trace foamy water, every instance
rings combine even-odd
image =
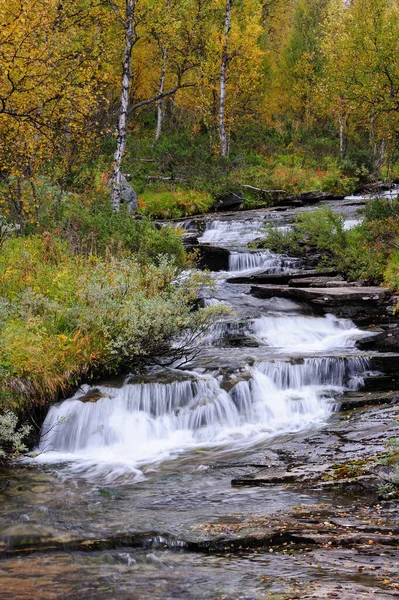
[[[327,315],[323,317],[307,316],[265,316],[254,320],[250,327],[256,337],[262,342],[274,348],[287,352],[301,353],[316,352],[327,352],[354,347],[356,340],[366,337],[370,334],[359,330],[350,320],[340,319],[332,315]]]
[[[229,393],[222,388],[220,380],[210,376],[197,376],[193,380],[168,383],[126,384],[121,388],[96,388],[105,396],[94,402],[82,402],[88,388],[83,389],[71,399],[51,408],[44,423],[37,462],[67,463],[71,472],[83,473],[86,477],[110,481],[125,474],[136,480],[143,478],[143,468],[177,457],[182,454],[203,448],[241,450],[278,434],[295,432],[325,421],[334,409],[333,398],[345,389],[357,389],[362,383],[362,375],[369,365],[366,359],[355,357],[344,358],[306,359],[297,365],[287,361],[260,362],[248,370],[243,380],[236,384]]]

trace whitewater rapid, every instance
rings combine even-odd
[[[164,371],[158,381],[155,373],[151,381],[133,382],[129,379],[120,387],[106,385],[82,386],[72,398],[50,408],[42,428],[41,440],[34,461],[41,463],[63,464],[67,472],[104,482],[111,482],[122,477],[138,482],[164,462],[204,451],[217,453],[242,451],[268,441],[277,435],[290,434],[323,424],[339,406],[339,397],[343,392],[361,387],[369,367],[368,359],[354,351],[355,341],[365,335],[352,322],[329,315],[323,317],[305,314],[301,306],[277,299],[262,303],[244,291],[237,292],[216,273],[216,296],[205,300],[208,305],[222,301],[233,309],[247,303],[255,314],[235,321],[234,316],[224,318],[200,343],[211,352],[215,352],[214,362],[218,362],[218,346],[223,349],[218,370],[191,365],[190,370]],[[215,221],[210,223],[201,239],[216,244],[232,244],[229,266],[231,272],[242,272],[260,269],[272,273],[290,271],[295,265],[295,260],[266,251],[252,252],[245,250],[245,243],[257,237],[264,224],[263,220],[238,221]],[[234,369],[225,369],[221,361],[230,356],[226,336],[236,336],[244,347],[251,339],[253,359]],[[257,358],[257,349],[267,348],[268,358]]]

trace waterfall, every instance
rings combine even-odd
[[[218,279],[214,289],[209,292],[217,296],[204,299],[206,305],[225,303],[238,311],[214,326],[211,331],[198,337],[198,348],[206,347],[205,360],[195,371],[163,371],[163,376],[141,383],[125,383],[122,387],[84,386],[71,398],[50,409],[44,423],[36,461],[46,463],[67,463],[68,470],[106,483],[126,476],[138,480],[160,463],[194,451],[232,452],[246,450],[277,435],[293,433],[324,422],[338,406],[337,397],[345,391],[358,389],[363,383],[363,376],[369,369],[368,358],[354,354],[355,340],[369,334],[359,331],[352,322],[329,315],[322,317],[304,315],[304,309],[285,300],[275,299],[266,302],[250,297],[245,286],[239,289]],[[246,251],[244,245],[263,234],[264,221],[260,219],[220,220],[209,223],[201,241],[231,248],[229,271],[266,270],[270,272],[284,272],[296,266],[296,261],[267,251]],[[251,346],[255,358],[236,361],[237,350],[227,350],[229,346]],[[189,230],[192,225],[187,221],[184,226]]]
[[[253,252],[232,252],[229,257],[229,270],[235,272],[256,270],[261,269],[273,273],[280,273],[293,269],[297,263],[297,261],[278,255],[266,250],[267,251]]]
[[[324,421],[335,408],[334,397],[346,389],[356,389],[362,384],[362,375],[368,368],[367,359],[358,357],[336,358],[306,358],[296,364],[289,361],[259,362],[242,374],[242,378],[228,393],[221,385],[221,379],[208,375],[191,375],[192,379],[167,383],[127,383],[120,388],[96,387],[101,396],[96,402],[85,401],[90,388],[86,385],[71,398],[51,408],[43,425],[37,460],[43,462],[69,461],[77,470],[84,469],[108,480],[126,468],[142,477],[142,466],[175,458],[180,454],[197,448],[242,449],[280,433],[294,432]]]
[[[264,219],[254,220],[254,219],[248,220],[236,220],[232,221],[216,220],[208,223],[204,234],[199,238],[199,242],[213,245],[230,246],[244,246],[256,239],[264,235]]]
[[[355,341],[371,334],[359,330],[351,321],[337,318],[331,314],[323,317],[305,316],[266,316],[254,320],[250,327],[258,340],[272,347],[294,352],[314,352],[329,351],[343,348],[354,347]]]
[[[262,373],[280,389],[284,390],[291,389],[301,389],[307,386],[322,386],[324,390],[341,390],[344,386],[348,389],[356,389],[364,383],[361,375],[365,373],[369,368],[369,358],[361,356],[350,356],[345,358],[331,357],[309,358],[303,359],[299,362],[293,364],[286,361],[260,362],[256,363],[256,368]]]

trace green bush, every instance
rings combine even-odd
[[[31,428],[27,425],[18,426],[18,418],[16,414],[10,410],[6,410],[4,413],[0,414],[0,465],[18,457],[27,450],[23,440],[29,435]]]
[[[252,243],[250,246],[254,248],[266,248],[279,254],[289,254],[295,256],[302,253],[299,237],[297,236],[295,228],[289,229],[281,229],[278,227],[271,224],[266,224],[266,233],[265,237]]]
[[[384,277],[385,282],[388,286],[393,292],[399,292],[399,249],[393,252],[387,265],[385,270]]]
[[[399,289],[399,273],[398,277],[398,287],[396,287],[396,267],[394,250],[398,247],[399,233],[399,218],[393,217],[366,222],[348,230],[344,230],[344,217],[333,212],[327,208],[321,208],[300,215],[291,230],[283,231],[273,227],[269,227],[265,238],[257,243],[257,247],[264,247],[276,252],[297,256],[304,256],[315,251],[322,254],[322,265],[331,267],[335,269],[349,280],[365,279],[378,285],[384,281],[384,277],[392,289]]]
[[[104,256],[111,254],[120,256],[126,253],[135,254],[137,259],[142,262],[149,260],[156,261],[159,255],[168,255],[176,264],[183,265],[186,261],[186,254],[179,233],[172,227],[158,227],[147,218],[139,218],[133,219],[122,206],[121,211],[116,214],[112,212],[108,197],[100,194],[94,198],[88,198],[85,202],[80,196],[70,195],[55,205],[48,204],[46,211],[42,212],[40,219],[36,222],[27,226],[26,233],[31,234],[50,232],[67,242],[76,254]]]
[[[31,401],[51,400],[67,390],[75,382],[98,373],[115,373],[133,370],[162,356],[174,357],[190,350],[189,344],[184,344],[180,350],[173,345],[174,339],[185,332],[198,332],[209,326],[220,312],[216,307],[192,310],[204,280],[197,272],[179,279],[179,270],[169,257],[159,257],[157,263],[141,263],[131,256],[86,257],[74,254],[68,245],[47,233],[41,236],[7,240],[0,253],[0,369],[3,373],[1,387],[4,392],[19,392]]]
[[[330,253],[334,253],[337,249],[346,244],[345,234],[343,226],[344,222],[344,218],[327,208],[321,208],[314,211],[306,212],[298,216],[292,228],[284,230],[274,226],[268,226],[266,237],[257,245],[279,253],[287,253],[295,255],[303,253],[305,248],[309,249],[309,247]]]
[[[209,193],[192,190],[177,189],[168,191],[147,191],[141,194],[139,200],[139,213],[154,218],[176,218],[199,214],[208,212],[214,202],[213,198]]]
[[[370,200],[366,203],[365,212],[365,221],[374,221],[399,216],[399,199],[394,199],[392,200],[388,198],[375,198]]]
[[[334,253],[341,247],[346,245],[346,239],[344,229],[344,217],[334,212],[327,208],[323,207],[316,210],[302,213],[297,219],[295,226],[295,231],[298,238],[320,250],[326,250]]]

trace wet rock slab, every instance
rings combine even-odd
[[[251,292],[255,297],[267,299],[274,297],[286,298],[299,302],[305,302],[323,313],[333,313],[340,317],[353,319],[360,323],[369,323],[385,314],[391,295],[390,291],[386,288],[374,287],[349,287],[327,288],[310,288],[290,287],[282,285],[259,285],[251,287]]]
[[[230,251],[224,248],[216,246],[198,245],[197,247],[193,246],[193,249],[197,249],[199,253],[199,257],[198,266],[202,269],[207,269],[211,271],[227,271],[229,268],[229,261]]]
[[[227,283],[246,284],[250,284],[255,283],[264,284],[287,285],[292,280],[307,278],[315,278],[326,277],[329,279],[337,275],[337,272],[331,269],[315,270],[305,270],[293,271],[282,273],[271,273],[267,271],[258,273],[251,275],[234,277],[227,279]]]
[[[331,277],[321,276],[316,277],[305,277],[296,279],[292,279],[288,281],[288,287],[315,288],[334,288],[361,287],[355,282],[348,283],[347,281],[338,278],[332,279]]]
[[[376,335],[365,340],[359,340],[356,345],[359,349],[364,350],[372,350],[380,352],[396,352],[399,348],[399,328],[396,328],[383,332],[376,334]]]
[[[367,406],[374,406],[384,404],[396,404],[399,400],[399,393],[395,390],[390,390],[385,392],[379,391],[374,392],[354,391],[346,393],[341,400],[341,406],[340,404],[341,411],[352,410],[356,408],[361,408]]]
[[[232,484],[238,486],[268,486],[278,484],[287,484],[307,488],[311,485],[325,487],[335,487],[340,489],[355,488],[372,490],[375,496],[377,486],[382,480],[378,465],[374,460],[385,451],[387,441],[399,435],[399,399],[397,391],[368,393],[360,392],[350,392],[341,398],[343,412],[335,415],[323,430],[310,434],[301,434],[290,440],[283,439],[272,444],[271,449],[281,458],[246,475],[233,479]],[[349,462],[354,467],[348,469]]]

